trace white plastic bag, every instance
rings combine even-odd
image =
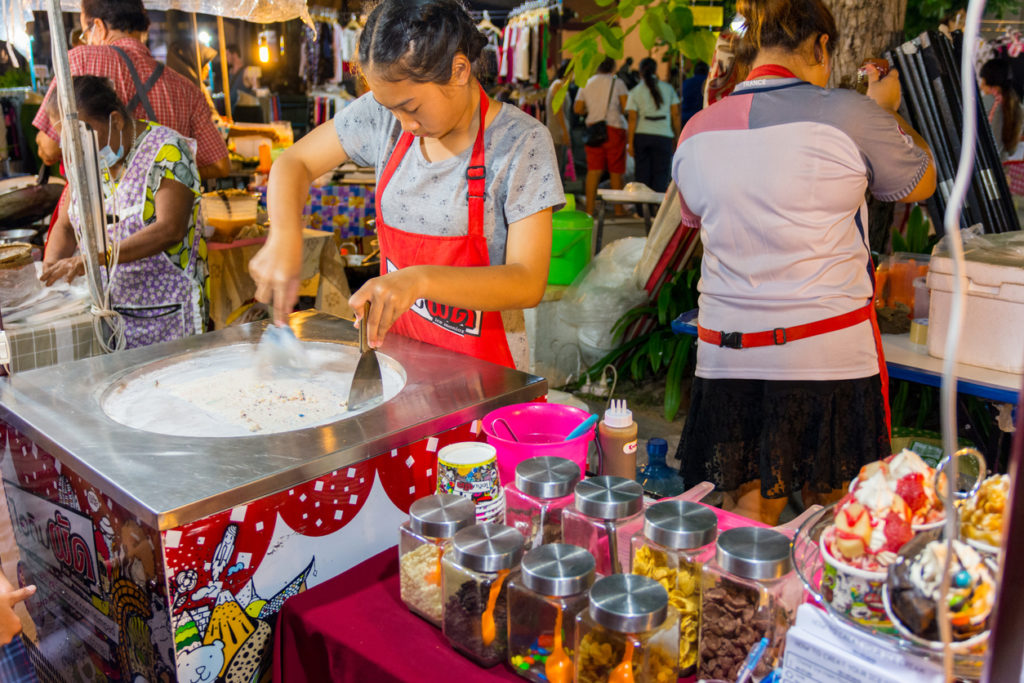
[[[611,330],[617,320],[630,309],[645,302],[649,295],[638,283],[636,271],[644,250],[646,238],[626,238],[609,243],[580,274],[559,303],[559,316],[562,322],[576,330],[576,338],[584,363],[591,365],[616,347]]]

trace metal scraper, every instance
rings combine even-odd
[[[354,411],[364,409],[382,401],[383,393],[382,376],[378,358],[375,350],[369,347],[367,339],[367,329],[370,306],[368,302],[364,308],[362,319],[359,326],[359,342],[360,356],[352,380],[348,401],[348,411]]]

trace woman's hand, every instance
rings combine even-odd
[[[14,606],[32,596],[36,591],[36,586],[32,585],[17,589],[10,583],[4,574],[0,571],[0,647],[8,644],[22,631],[22,625],[20,619],[14,612]]]
[[[879,106],[888,111],[894,113],[898,111],[901,100],[901,88],[897,72],[894,68],[883,78],[879,78],[877,69],[873,65],[869,64],[865,67],[868,73],[868,87],[867,96],[874,100]]]
[[[85,274],[84,261],[80,253],[70,257],[61,259],[48,263],[44,262],[40,278],[46,286],[51,286],[60,279],[63,279],[70,284],[75,278]]]
[[[350,305],[356,313],[358,325],[367,324],[367,339],[372,349],[381,346],[388,330],[402,314],[409,310],[417,299],[422,298],[424,285],[421,268],[413,266],[368,280],[349,300]],[[366,302],[370,304],[369,320],[361,320]]]
[[[256,300],[265,303],[273,303],[273,318],[276,324],[287,324],[288,317],[298,300],[302,259],[303,241],[301,233],[284,232],[274,236],[272,230],[272,236],[249,262],[249,272],[257,286],[255,296]]]
[[[635,157],[635,149],[633,141],[628,141],[627,144],[627,152],[631,157]]]

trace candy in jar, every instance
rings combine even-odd
[[[770,673],[780,662],[786,634],[802,597],[802,586],[792,569],[790,554],[790,539],[776,531],[764,528],[744,527],[722,532],[718,538],[715,557],[702,566],[701,624],[698,647],[698,678],[734,680],[750,651],[764,638],[768,638],[768,645],[753,672],[752,680],[759,681]]]
[[[637,482],[619,477],[609,476],[597,476],[578,482],[574,492],[574,507],[564,511],[562,520],[563,542],[579,546],[591,552],[596,562],[596,571],[600,576],[621,573],[626,569],[621,566],[618,550],[618,532],[620,528],[634,522],[639,524],[643,509],[643,490]]]
[[[507,617],[507,593],[510,574],[517,570],[522,557],[524,540],[519,532],[508,526],[496,524],[480,524],[464,528],[454,535],[451,546],[442,558],[442,587],[444,599],[443,630],[445,636],[453,647],[483,666],[493,666],[507,659],[508,622]]]
[[[476,523],[475,508],[471,500],[459,496],[447,494],[436,494],[415,501],[410,508],[410,519],[400,526],[400,593],[402,599],[409,609],[440,628],[442,613],[441,566],[442,555],[451,543],[451,537],[459,530]]]
[[[710,509],[697,503],[682,501],[663,501],[652,505],[646,510],[643,531],[633,536],[631,573],[650,577],[659,582],[668,592],[670,604],[680,612],[679,666],[682,675],[691,674],[696,663],[700,609],[700,567],[714,554],[714,542],[717,532],[717,517]]]
[[[573,628],[576,617],[589,603],[588,591],[594,580],[594,559],[585,549],[566,544],[548,544],[531,550],[523,559],[519,576],[510,580],[508,589],[509,615],[509,661],[516,674],[531,681],[553,683],[571,683],[573,676]]]
[[[618,574],[598,579],[591,589],[589,607],[576,617],[575,683],[618,683],[625,680],[640,683],[676,683],[678,676],[679,617],[677,610],[668,604],[668,594],[658,582],[644,576],[629,574]]]
[[[561,521],[563,511],[573,503],[573,488],[580,479],[579,466],[566,458],[543,456],[521,461],[515,468],[515,482],[505,485],[505,523],[517,529],[526,538],[526,550],[548,543],[560,543],[562,539]]]

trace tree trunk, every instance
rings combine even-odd
[[[852,87],[855,82],[857,69],[865,58],[880,57],[883,52],[903,42],[903,28],[906,11],[907,0],[825,0],[832,12],[839,30],[838,44],[833,59],[831,83],[833,87]]]
[[[839,38],[832,65],[831,86],[851,88],[855,86],[857,69],[865,59],[882,56],[885,51],[895,47],[903,42],[903,29],[907,0],[826,0],[839,28]],[[894,205],[869,198],[869,241],[872,250],[884,253],[889,251],[890,236]]]

